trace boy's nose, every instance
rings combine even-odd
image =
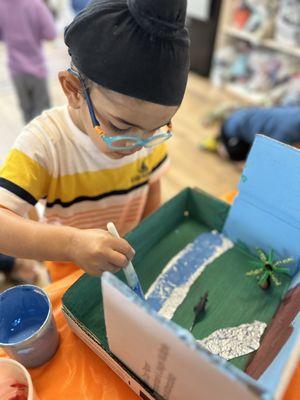
[[[129,150],[124,150],[117,152],[123,155],[130,155],[142,149],[142,146],[140,146],[133,149]]]
[[[137,129],[139,130],[134,131],[134,135],[140,138],[141,139],[145,139],[151,136],[155,133],[155,131],[151,131],[143,130]]]
[[[132,154],[142,149],[142,146],[138,146],[140,147],[136,147],[133,149],[126,151],[126,153],[131,154]]]

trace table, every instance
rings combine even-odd
[[[58,350],[52,359],[43,366],[29,370],[35,389],[40,400],[66,399],[81,400],[137,400],[138,398],[130,388],[94,353],[69,329],[61,310],[61,298],[66,290],[80,277],[83,271],[77,271],[67,277],[56,282],[50,285],[45,289],[51,300],[54,315],[60,335],[60,345]],[[0,357],[6,357],[5,353],[0,348]]]
[[[126,384],[95,354],[70,330],[65,320],[61,310],[61,299],[66,290],[80,277],[83,272],[79,270],[70,275],[48,286],[45,290],[48,294],[51,300],[54,315],[60,335],[60,346],[57,352],[49,362],[41,367],[29,370],[37,393],[40,399],[45,400],[61,399],[88,400],[137,400],[138,398]],[[300,396],[300,361],[284,397],[284,400],[299,400]],[[5,353],[0,348],[0,357],[6,357]],[[225,198],[232,201],[233,194]]]

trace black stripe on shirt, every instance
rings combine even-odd
[[[147,179],[147,181],[132,187],[128,189],[119,190],[103,193],[99,195],[93,196],[80,196],[68,202],[64,202],[59,199],[57,199],[52,202],[47,202],[46,205],[47,208],[50,208],[57,204],[61,205],[64,209],[74,204],[84,201],[95,201],[100,200],[107,197],[115,195],[120,195],[127,194],[143,186],[147,185],[149,181]]]
[[[0,178],[0,187],[2,187],[9,191],[28,203],[32,205],[36,205],[37,201],[29,192],[12,182],[4,178]]]
[[[167,160],[168,156],[167,154],[156,166],[154,166],[151,172],[152,173],[155,171]]]
[[[50,208],[57,204],[60,205],[64,208],[66,208],[74,204],[84,201],[97,201],[102,199],[108,197],[116,195],[122,195],[127,194],[139,188],[148,184],[150,180],[147,180],[137,185],[130,187],[132,188],[119,190],[104,193],[94,196],[79,196],[68,202],[64,202],[60,199],[56,199],[52,202],[47,202],[46,205],[47,208]],[[154,166],[151,172],[152,173],[156,170],[165,162],[168,157],[167,155],[155,166]]]

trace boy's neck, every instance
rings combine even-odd
[[[79,115],[79,111],[78,110],[73,108],[69,106],[68,107],[68,111],[72,121],[79,130],[85,134],[87,134],[85,131],[85,129],[81,119]]]

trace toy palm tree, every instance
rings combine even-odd
[[[258,268],[250,271],[245,274],[248,276],[256,276],[258,280],[258,284],[262,289],[266,290],[270,287],[272,280],[276,286],[282,285],[281,284],[276,275],[282,273],[289,274],[289,269],[280,266],[293,262],[293,258],[287,258],[282,260],[274,261],[274,252],[275,251],[271,250],[268,255],[261,249],[257,248],[257,252],[259,260],[252,262],[260,268]]]

